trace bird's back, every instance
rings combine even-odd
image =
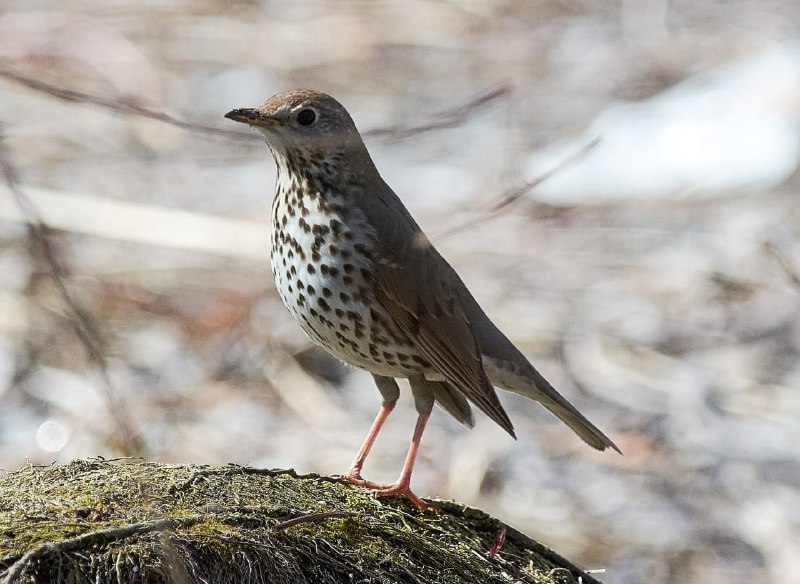
[[[470,370],[478,384],[487,379],[490,384],[538,401],[576,432],[589,445],[601,450],[610,447],[618,451],[616,445],[587,419],[543,377],[522,353],[488,317],[455,270],[430,242],[397,195],[384,183],[374,189],[377,196],[357,202],[370,218],[376,229],[378,239],[384,242],[385,261],[415,267],[407,275],[410,287],[420,287],[434,297],[433,303],[452,304],[449,310],[469,325],[460,329],[460,336],[465,337],[468,345],[473,343],[478,353],[479,364]],[[502,427],[507,417],[492,389],[490,394],[485,388],[481,395],[489,399],[478,406]],[[475,402],[475,389],[466,390],[451,378],[450,382]],[[417,256],[414,262],[410,256]]]

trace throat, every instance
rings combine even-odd
[[[272,218],[274,227],[286,227],[290,223],[295,222],[302,229],[304,224],[312,213],[321,213],[326,214],[330,213],[329,195],[320,182],[300,175],[285,173],[280,173],[276,185],[275,195],[272,206]]]

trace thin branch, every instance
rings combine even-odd
[[[785,249],[785,241],[778,237],[774,236],[763,242],[764,249],[773,256],[786,275],[790,283],[800,291],[800,266],[797,266],[790,258]]]
[[[150,109],[136,103],[133,98],[111,97],[105,97],[69,89],[0,67],[0,77],[12,81],[36,91],[69,102],[95,105],[119,114],[150,119],[190,131],[239,139],[261,140],[259,136],[251,132],[223,129],[196,123],[183,121],[168,114]]]
[[[193,122],[187,122],[165,113],[144,107],[130,97],[106,97],[66,88],[5,68],[0,67],[0,77],[31,89],[68,102],[95,105],[122,115],[147,118],[193,132],[230,138],[258,141],[264,140],[260,135],[252,132],[225,129]],[[443,111],[435,115],[433,120],[409,127],[391,126],[366,131],[361,134],[368,139],[400,140],[435,130],[454,127],[462,124],[477,111],[497,99],[508,95],[511,91],[508,86],[500,86],[484,92],[466,103]]]
[[[357,516],[357,513],[344,511],[330,511],[328,512],[324,512],[312,513],[300,516],[280,523],[274,526],[273,530],[279,531],[302,523],[319,521],[331,518],[347,518]]]
[[[434,116],[435,120],[410,127],[392,126],[370,130],[361,133],[365,139],[380,138],[391,141],[406,139],[421,134],[436,130],[455,127],[462,124],[467,120],[477,111],[499,98],[509,95],[511,91],[509,86],[504,85],[486,91],[464,104],[443,111]]]
[[[168,518],[145,522],[114,527],[86,533],[75,537],[57,542],[48,542],[28,551],[9,567],[2,584],[11,584],[20,577],[31,563],[51,553],[60,553],[72,551],[87,546],[100,545],[132,536],[146,533],[159,532],[190,526],[208,519],[207,515],[198,514],[179,518]]]
[[[71,322],[78,338],[102,380],[103,391],[109,411],[121,433],[124,455],[131,455],[139,451],[139,438],[129,426],[123,414],[108,373],[107,364],[99,334],[91,318],[69,291],[66,284],[67,276],[57,257],[48,237],[48,229],[35,206],[20,185],[19,175],[13,162],[5,140],[3,129],[0,125],[0,170],[9,189],[13,194],[27,224],[29,235],[39,248],[42,257],[48,266],[54,283],[61,298],[72,314]]]
[[[147,533],[161,533],[187,527],[212,519],[222,522],[233,523],[241,523],[243,518],[233,515],[213,513],[209,514],[196,514],[178,518],[164,518],[156,520],[107,528],[82,534],[76,537],[56,542],[48,542],[35,547],[18,558],[6,571],[3,584],[11,584],[20,578],[28,566],[35,561],[52,553],[65,553],[88,546],[104,545],[110,542]],[[333,518],[347,518],[357,516],[356,512],[338,511],[311,513],[285,521],[274,526],[272,530],[283,530],[299,524]]]
[[[444,239],[486,220],[493,216],[498,215],[511,205],[527,195],[530,191],[556,174],[575,163],[585,156],[601,142],[599,136],[549,170],[530,181],[508,190],[478,213],[479,215],[436,234],[434,239]]]

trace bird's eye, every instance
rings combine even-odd
[[[297,115],[297,120],[299,124],[304,126],[308,126],[314,123],[317,117],[316,113],[313,109],[307,108],[301,110]]]

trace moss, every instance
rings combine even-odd
[[[423,582],[460,583],[525,582],[546,583],[594,580],[551,551],[481,511],[439,500],[439,513],[422,513],[403,499],[375,499],[368,490],[356,488],[334,478],[311,475],[299,476],[291,470],[267,470],[236,466],[163,465],[136,460],[79,460],[63,466],[23,468],[0,478],[0,577],[19,582],[213,582],[217,583],[300,582]],[[505,526],[508,536],[499,554],[491,559],[486,555]],[[286,521],[299,518],[301,522],[287,526]]]

